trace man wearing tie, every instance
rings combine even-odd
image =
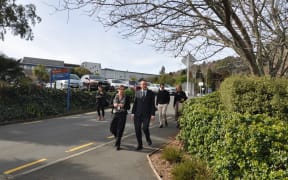
[[[145,80],[141,80],[140,84],[141,90],[140,90],[136,92],[133,106],[132,110],[131,119],[134,120],[134,124],[136,136],[138,144],[136,150],[140,150],[143,149],[142,137],[142,133],[141,128],[142,127],[144,133],[147,141],[148,145],[151,145],[152,143],[150,136],[149,128],[150,120],[154,120],[155,118],[155,113],[156,109],[155,104],[155,98],[154,93],[150,90],[147,89],[147,81]]]

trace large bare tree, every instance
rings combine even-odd
[[[226,48],[230,48],[236,53],[248,64],[252,74],[259,76],[268,75],[272,77],[282,76],[286,75],[288,68],[287,62],[288,58],[288,5],[287,0],[59,0],[62,4],[62,10],[68,10],[83,9],[92,17],[99,20],[107,27],[116,27],[121,29],[121,33],[126,37],[137,37],[140,43],[146,40],[150,40],[154,42],[157,49],[168,51],[172,51],[177,56],[181,56],[189,52],[195,53],[200,60],[204,60],[209,58],[222,51]]]

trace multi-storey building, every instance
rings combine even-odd
[[[101,74],[101,64],[99,63],[87,62],[83,62],[82,64],[81,62],[81,67],[83,67],[87,69],[93,74]]]
[[[43,65],[45,66],[47,71],[49,72],[53,69],[62,68],[68,68],[79,67],[79,65],[73,64],[67,64],[63,62],[65,61],[58,60],[44,59],[40,58],[26,57],[22,57],[24,58],[20,59],[20,64],[23,69],[25,74],[30,76],[31,75],[34,68],[38,65]]]
[[[133,72],[117,70],[113,69],[106,68],[102,69],[101,70],[101,76],[105,77],[107,79],[116,79],[129,80],[133,79],[136,80],[144,78],[144,79],[155,76],[158,76],[154,74],[141,73],[137,72]]]
[[[99,63],[87,62],[83,62],[81,65],[82,68],[83,67],[87,69],[93,74],[98,74],[102,76],[107,79],[117,79],[130,80],[132,79],[137,80],[142,78],[146,78],[150,77],[157,76],[156,74],[151,74],[136,72],[123,71],[119,70],[105,68],[101,70],[101,64]],[[24,70],[25,74],[29,75],[27,76],[32,76],[32,69],[38,65],[44,65],[46,68],[49,73],[52,69],[63,68],[67,68],[80,67],[80,66],[76,64],[70,64],[64,63],[64,61],[59,60],[55,60],[38,58],[26,57],[22,57],[24,58],[20,59],[20,64]]]

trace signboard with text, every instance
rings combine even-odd
[[[53,70],[51,72],[51,80],[52,82],[56,80],[68,80],[70,77],[69,69],[65,68],[61,68]]]
[[[67,95],[67,112],[69,112],[70,108],[70,74],[69,69],[65,68],[61,68],[52,70],[51,71],[50,83],[53,84],[51,83],[57,80],[68,80]]]

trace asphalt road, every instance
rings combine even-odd
[[[2,126],[0,128],[0,179],[38,180],[55,180],[88,179],[113,180],[129,179],[150,180],[157,179],[150,167],[146,157],[148,153],[150,153],[161,147],[177,134],[176,124],[174,120],[172,104],[173,98],[168,109],[168,127],[162,128],[158,128],[158,118],[153,122],[151,122],[151,137],[153,142],[152,146],[147,146],[143,135],[144,149],[141,151],[134,151],[137,143],[134,131],[134,127],[129,115],[128,116],[122,144],[122,150],[116,151],[114,146],[114,139],[109,131],[109,124],[111,120],[111,114],[109,109],[106,110],[106,117],[105,121],[97,121],[95,112],[56,118],[32,122]]]

